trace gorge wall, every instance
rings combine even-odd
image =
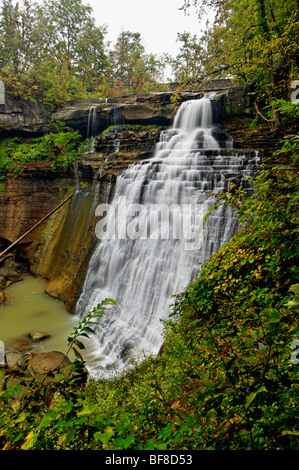
[[[3,263],[10,266],[18,271],[23,268],[24,262],[20,267],[15,258],[21,254],[23,259],[27,260],[28,270],[48,282],[46,289],[50,294],[61,299],[72,312],[74,305],[74,288],[79,281],[78,277],[86,252],[90,240],[88,235],[92,230],[89,207],[92,203],[94,188],[84,188],[61,208],[22,240],[17,248],[7,253]],[[0,196],[1,211],[0,216],[0,237],[6,240],[6,246],[15,241],[51,212],[72,193],[76,191],[76,181],[72,174],[58,174],[46,165],[41,169],[37,163],[32,168],[28,168],[16,178],[9,174],[4,183]],[[78,209],[80,215],[77,221],[75,213]]]

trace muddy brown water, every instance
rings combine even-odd
[[[67,353],[67,337],[78,323],[77,317],[68,312],[62,302],[56,299],[51,297],[44,292],[45,287],[45,283],[31,275],[24,275],[22,281],[13,284],[7,288],[5,292],[8,299],[6,305],[0,305],[0,341],[4,342],[6,350],[10,348],[10,344],[13,342],[21,344],[25,344],[24,340],[28,340],[32,349],[41,352],[46,352],[55,350]],[[42,341],[32,343],[27,335],[31,332],[42,332],[50,336]]]

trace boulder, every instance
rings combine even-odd
[[[45,375],[55,371],[59,371],[65,367],[70,365],[71,362],[66,355],[61,352],[57,351],[50,351],[52,352],[38,353],[31,353],[31,354],[27,363],[27,371],[34,377]]]
[[[1,291],[0,292],[0,304],[5,304],[7,299],[6,296],[5,292]]]
[[[50,335],[49,334],[38,331],[34,331],[36,332],[30,332],[26,335],[34,342],[39,342],[44,340],[50,337]]]
[[[22,280],[22,276],[19,274],[13,269],[7,266],[4,265],[0,267],[0,288],[1,292],[3,290],[11,284]]]
[[[218,92],[215,97],[215,101],[217,109],[217,114],[216,118],[218,123],[224,123],[228,120],[234,120],[240,117],[249,117],[251,118],[255,116],[254,99],[255,101],[254,85],[250,83],[246,83],[241,85],[236,85],[230,88]]]

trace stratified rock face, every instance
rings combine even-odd
[[[52,121],[63,121],[69,127],[79,131],[85,137],[89,137],[88,127],[91,116],[91,112],[95,109],[97,135],[99,134],[110,126],[123,124],[169,126],[172,121],[174,111],[170,103],[171,93],[151,93],[147,95],[132,95],[104,100],[81,100],[70,102],[62,109],[53,114]]]
[[[1,207],[0,216],[0,236],[13,242],[30,229],[59,204],[68,193],[69,188],[74,186],[74,180],[71,174],[59,177],[59,174],[52,170],[49,162],[39,162],[32,164],[28,164],[20,176],[8,175],[4,183],[4,187],[0,194],[0,203]],[[36,238],[36,232],[33,232],[22,242],[29,243]]]
[[[0,104],[0,135],[3,136],[10,135],[8,136],[17,135],[23,136],[30,135],[42,135],[50,130],[48,114],[48,108],[41,104],[41,103],[25,101],[17,101],[7,98],[4,104]]]
[[[78,294],[86,266],[85,259],[88,255],[90,245],[94,236],[94,226],[95,222],[94,207],[96,200],[96,186],[86,184],[81,190],[73,174],[65,175],[57,173],[49,168],[43,169],[30,166],[30,172],[28,169],[16,178],[11,175],[5,181],[4,188],[0,194],[0,237],[6,238],[5,248],[25,233],[62,203],[70,194],[74,193],[74,197],[30,233],[21,242],[24,253],[29,261],[30,271],[34,274],[48,281],[46,290],[49,294],[62,300],[70,311],[74,310]],[[9,259],[5,259],[6,264]]]
[[[159,140],[162,127],[151,127],[141,126],[123,125],[121,126],[113,126],[95,138],[94,148],[92,152],[85,153],[81,159],[77,166],[79,176],[87,180],[99,180],[102,182],[111,182],[111,179],[122,173],[131,163],[148,158],[152,155],[156,144]]]
[[[106,99],[92,99],[69,101],[64,108],[52,113],[49,107],[37,102],[17,101],[7,98],[5,104],[0,106],[0,137],[18,135],[23,136],[42,135],[53,129],[53,124],[57,121],[64,122],[66,126],[80,132],[83,137],[89,137],[89,125],[91,125],[91,114],[93,110],[96,121],[96,136],[110,126],[122,124],[131,125],[146,125],[167,126],[171,125],[175,111],[171,103],[172,92],[155,93],[135,94]],[[248,84],[228,87],[218,83],[219,87],[208,87],[207,91],[215,91],[218,95],[217,99],[219,118],[218,122],[228,118],[251,113],[253,108],[252,85]],[[199,98],[205,90],[200,90],[196,92],[185,92],[176,97],[180,101]]]
[[[152,127],[147,128],[142,126],[116,126],[110,128],[108,131],[103,133],[95,139],[95,146],[94,144],[95,151],[108,155],[118,150],[122,152],[134,152],[132,151],[140,152],[153,151],[157,142],[159,141],[160,133],[163,128],[161,127]]]
[[[56,215],[44,228],[39,239],[34,242],[31,248],[32,272],[49,280],[45,291],[50,295],[63,301],[68,310],[74,311],[88,264],[89,258],[95,238],[95,225],[96,221],[95,212],[98,201],[102,200],[103,196],[97,184],[85,184],[82,188],[78,186],[73,197]]]
[[[218,123],[222,123],[228,120],[235,119],[239,117],[254,117],[255,113],[254,108],[254,86],[248,82],[247,84],[237,85],[233,87],[226,90],[221,91],[216,94],[217,112],[218,110],[217,121]]]

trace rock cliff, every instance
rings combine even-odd
[[[133,125],[148,125],[169,126],[172,121],[174,111],[171,105],[171,93],[152,93],[147,95],[131,95],[103,100],[81,100],[70,102],[62,109],[52,115],[52,121],[63,121],[69,127],[80,132],[85,137],[89,137],[88,132],[88,125],[91,118],[91,112],[94,112],[95,128],[97,136],[110,126],[122,124]]]
[[[21,136],[42,135],[48,132],[51,128],[51,113],[49,108],[42,104],[37,102],[21,101],[20,102],[9,98],[7,98],[4,104],[0,104],[0,137],[2,138],[8,136]]]
[[[134,94],[106,99],[91,99],[71,101],[67,102],[64,108],[54,112],[47,106],[39,102],[19,101],[7,98],[4,105],[0,104],[0,138],[16,135],[20,136],[41,135],[53,129],[53,124],[58,121],[63,122],[69,127],[80,132],[84,138],[88,136],[88,126],[91,115],[91,110],[95,110],[96,124],[96,131],[98,135],[110,126],[118,124],[135,125],[148,125],[167,126],[171,125],[175,111],[172,105],[173,92],[162,92],[158,93]],[[254,112],[253,103],[253,89],[251,84],[242,85],[219,88],[208,87],[207,90],[217,93],[218,118],[220,122],[237,116],[248,115]],[[205,90],[194,92],[188,91],[176,96],[179,101],[199,98]]]

